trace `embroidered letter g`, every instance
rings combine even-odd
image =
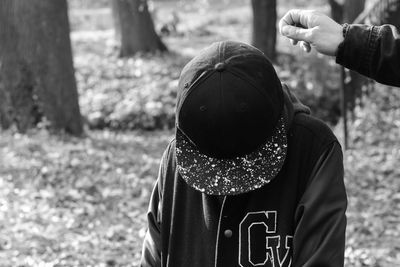
[[[282,267],[291,267],[291,262],[292,236],[286,236],[285,245],[285,249],[281,248],[281,236],[276,234],[277,211],[261,211],[259,212],[251,212],[246,215],[240,224],[239,235],[239,265],[243,267],[261,266]],[[280,254],[284,254],[283,258]]]

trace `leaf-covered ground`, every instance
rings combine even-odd
[[[116,131],[115,129],[145,128],[150,129],[170,127],[165,121],[174,119],[164,114],[173,114],[175,90],[180,69],[198,50],[213,41],[224,39],[249,40],[251,11],[249,7],[233,6],[227,10],[207,9],[202,6],[183,6],[180,13],[182,21],[178,26],[179,34],[163,38],[173,52],[165,55],[139,55],[129,59],[117,59],[111,26],[110,12],[106,8],[82,10],[71,10],[72,40],[81,107],[87,126],[104,130],[87,130],[86,137],[76,138],[63,135],[51,135],[42,128],[23,135],[10,131],[0,132],[0,266],[10,267],[19,266],[137,266],[145,227],[145,215],[160,156],[173,134],[172,130],[152,131]],[[375,85],[374,90],[362,102],[362,106],[356,110],[354,122],[350,126],[351,149],[345,152],[346,183],[349,199],[346,256],[346,266],[400,267],[400,171],[398,167],[400,160],[400,90]],[[276,67],[280,78],[286,82],[311,105],[320,117],[331,118],[337,99],[338,72],[332,60],[304,54],[300,49],[290,47],[286,41],[278,38],[280,56]],[[157,21],[167,21],[172,7],[167,5],[156,10]],[[341,141],[341,123],[334,128]],[[281,5],[279,13],[285,9]]]
[[[355,113],[355,119],[350,128],[351,149],[345,153],[345,171],[349,205],[348,211],[347,244],[346,254],[351,266],[400,266],[400,171],[398,167],[400,162],[400,88],[392,88],[375,84],[369,94],[362,99],[362,103]]]
[[[152,186],[157,172],[160,155],[173,134],[169,131],[116,133],[108,131],[91,131],[83,138],[50,135],[45,131],[40,130],[24,135],[2,132],[0,142],[0,261],[1,266],[138,266],[141,244],[145,229],[145,215]],[[353,138],[360,138],[351,150],[345,152],[346,184],[349,198],[346,256],[346,266],[399,266],[400,262],[400,192],[400,172],[397,167],[400,160],[399,143],[399,125],[395,120],[400,114],[400,107],[396,111],[384,112],[385,120],[365,123],[372,114],[360,112],[359,119],[355,124],[358,128],[352,131]]]
[[[0,266],[135,266],[139,257],[142,238],[145,230],[145,213],[152,186],[157,173],[160,154],[172,135],[168,132],[139,133],[90,132],[87,137],[77,139],[66,136],[50,136],[45,130],[25,135],[13,134],[6,132],[1,134],[0,145]]]

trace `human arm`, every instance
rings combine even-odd
[[[344,174],[343,169],[343,159],[340,145],[334,141],[326,150],[317,162],[312,172],[304,193],[299,202],[295,215],[296,226],[293,241],[293,266],[314,267],[336,267],[344,265],[344,254],[345,240],[346,218],[345,213],[347,205],[347,198],[343,178]]]
[[[347,68],[354,70],[381,83],[396,86],[400,86],[400,33],[397,28],[391,25],[373,26],[354,24],[356,25],[345,25],[344,33],[345,37],[344,41],[339,45],[336,58],[336,62]]]
[[[381,83],[397,86],[400,86],[400,33],[393,25],[372,26],[352,24],[343,26],[337,23],[327,16],[319,12],[310,10],[298,10],[294,9],[287,12],[282,18],[279,23],[279,29],[282,35],[294,40],[292,43],[300,42],[304,50],[308,52],[313,48],[320,53],[332,56],[336,56],[336,62],[352,70],[356,71]]]
[[[151,196],[147,215],[148,229],[145,236],[143,243],[141,260],[140,267],[161,267],[161,233],[160,229],[161,223],[162,199],[162,180],[164,173],[166,157],[166,151],[162,158],[159,170],[157,182],[154,186]]]
[[[147,215],[148,225],[148,229],[145,236],[143,243],[142,254],[140,266],[143,267],[157,267],[161,266],[161,235],[160,230],[159,211],[159,196],[158,183],[154,187],[151,197],[148,214]]]

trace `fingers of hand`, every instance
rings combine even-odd
[[[310,10],[291,9],[293,10],[290,10],[283,16],[279,22],[279,30],[282,35],[282,31],[283,27],[288,26],[297,26],[303,28],[308,28],[310,27],[309,23],[312,18],[314,15],[314,11]]]
[[[309,53],[311,51],[311,47],[310,43],[302,41],[300,42],[300,46],[305,52]]]
[[[289,10],[281,19],[279,23],[279,26],[280,30],[283,26],[288,25],[292,25],[299,24],[300,22],[300,16],[301,10],[297,9],[291,9],[293,10]]]
[[[304,41],[300,41],[300,42],[293,39],[289,39],[290,43],[293,45],[297,45],[299,42],[299,46],[306,52],[309,53],[311,51],[311,47],[310,43]]]
[[[292,45],[297,45],[300,41],[300,46],[304,51],[309,52],[311,51],[311,44],[310,46],[312,35],[312,29],[308,29],[308,22],[313,14],[313,11],[307,10],[292,9],[285,14],[282,18],[279,23],[279,30],[282,35],[288,37]]]
[[[287,25],[282,28],[282,35],[294,40],[299,41],[303,41],[310,42],[311,40],[311,36],[312,30],[310,29],[306,29]]]

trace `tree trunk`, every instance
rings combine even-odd
[[[27,66],[27,62],[17,50],[19,41],[19,37],[15,23],[16,15],[14,3],[12,0],[4,0],[0,2],[0,119],[1,127],[6,129],[15,124],[20,131],[24,131],[34,126],[40,118],[40,116],[37,111],[37,107],[32,96],[33,84],[32,76]]]
[[[332,19],[339,23],[341,23],[343,19],[343,5],[337,2],[335,1],[337,0],[329,0],[329,2],[331,9],[331,15]]]
[[[275,60],[276,56],[276,22],[277,18],[276,7],[276,0],[252,0],[253,18],[252,44],[259,49],[264,52],[266,56],[272,60]]]
[[[15,91],[10,90],[14,83],[18,84],[18,70],[16,68],[16,64],[18,60],[18,54],[15,48],[17,44],[17,37],[11,15],[12,9],[12,0],[4,0],[0,2],[0,124],[2,128],[9,128],[13,122],[13,117],[15,116],[11,101],[12,95]],[[10,71],[10,69],[16,69],[16,71]]]
[[[115,27],[116,37],[120,44],[120,57],[126,57],[131,56],[138,52],[143,52],[166,51],[167,49],[155,31],[154,24],[148,9],[147,0],[111,0]]]
[[[0,5],[0,64],[0,95],[5,97],[0,100],[0,119],[2,127],[6,128],[14,124],[22,133],[42,120],[46,120],[50,123],[50,127],[56,130],[61,130],[78,135],[82,133],[82,124],[78,101],[78,97],[74,73],[69,32],[68,10],[66,0],[1,0]]]
[[[373,6],[368,15],[365,22],[368,24],[376,25],[389,24],[393,25],[399,28],[400,26],[400,1],[387,0],[383,0]]]
[[[365,4],[365,0],[346,0],[343,5],[334,0],[329,0],[331,8],[331,12],[332,18],[336,20],[339,23],[352,23],[357,17],[364,9]],[[353,115],[353,113],[356,103],[357,98],[361,96],[362,91],[362,87],[367,81],[363,76],[353,71],[349,71],[347,75],[350,79],[345,85],[344,97],[345,101],[344,105],[350,110]]]
[[[365,5],[365,0],[346,0],[343,5],[344,11],[343,18],[343,22],[350,23],[352,23],[357,17],[364,9]]]
[[[362,87],[366,84],[367,80],[365,77],[354,71],[349,71],[349,75],[350,79],[346,85],[346,89],[345,93],[347,94],[346,98],[347,100],[347,104],[349,108],[352,112],[354,118],[354,109],[356,105],[356,100],[360,98],[362,93]],[[365,5],[365,0],[346,0],[344,3],[344,7],[343,22],[352,23],[356,19],[359,14],[361,14],[364,9]]]

